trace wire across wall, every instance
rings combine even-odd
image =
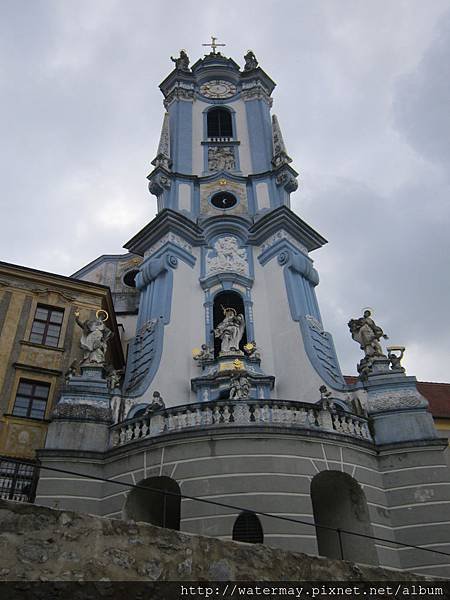
[[[189,495],[156,488],[146,485],[130,483],[65,469],[47,466],[44,467],[37,463],[32,461],[27,461],[11,457],[8,457],[4,459],[17,465],[32,466],[36,469],[33,481],[37,482],[40,470],[49,471],[69,475],[73,475],[83,479],[88,479],[107,483],[132,489],[137,489],[162,495],[164,506],[167,496],[193,501],[222,508],[231,509],[237,512],[251,513],[260,516],[271,519],[308,526],[321,530],[335,532],[338,538],[341,559],[345,560],[345,556],[343,540],[343,535],[348,535],[402,547],[440,555],[450,557],[450,553],[444,551],[416,545],[376,536],[370,535],[341,528],[337,528],[290,517],[247,508],[214,500]],[[164,509],[162,514],[165,515]],[[22,501],[23,499],[16,498]]]

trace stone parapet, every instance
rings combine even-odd
[[[367,442],[372,442],[367,419],[354,414],[336,410],[328,405],[279,400],[229,400],[189,404],[174,407],[125,421],[110,428],[110,447],[114,448],[164,434],[197,429],[205,430],[209,427],[255,427],[253,428],[272,426],[316,432],[331,432]]]

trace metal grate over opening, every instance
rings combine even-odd
[[[263,543],[264,537],[261,524],[257,516],[251,512],[243,512],[238,517],[235,522],[233,529],[233,533],[232,540],[250,543]]]
[[[5,457],[0,457],[0,499],[12,500],[22,502],[34,502],[38,477],[38,468],[36,463],[19,463],[10,461]]]

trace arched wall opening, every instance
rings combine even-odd
[[[377,554],[373,539],[350,534],[335,530],[344,530],[367,536],[373,536],[365,494],[358,482],[348,474],[338,471],[323,471],[315,476],[311,483],[311,495],[319,554],[331,558],[348,560],[368,564],[378,564]]]
[[[235,541],[239,541],[249,543],[263,543],[264,537],[262,526],[259,519],[256,514],[248,511],[244,511],[238,516],[234,524],[232,538]]]
[[[168,477],[161,476],[148,478],[139,482],[139,485],[150,488],[148,491],[141,488],[133,488],[127,497],[124,508],[125,517],[129,519],[150,523],[154,525],[171,529],[179,530],[180,526],[180,510],[181,504],[180,489],[178,484],[175,480]]]
[[[223,309],[226,308],[231,308],[235,310],[237,315],[241,314],[245,317],[245,309],[243,300],[240,294],[234,291],[226,290],[227,291],[220,292],[215,296],[213,306],[213,324],[214,330],[224,320],[225,316]],[[217,359],[221,350],[222,341],[220,337],[214,337],[214,355]],[[238,349],[243,350],[244,345],[247,343],[247,324],[245,324],[243,335],[240,341]]]

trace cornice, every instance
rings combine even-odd
[[[126,253],[124,254],[105,254],[101,255],[78,270],[71,275],[71,278],[81,278],[87,273],[91,271],[95,267],[109,261],[120,262],[122,261],[125,262],[134,258],[141,258],[131,253]]]
[[[31,285],[35,284],[35,288],[29,288],[30,292],[41,293],[44,291],[49,292],[54,292],[64,296],[66,291],[83,292],[104,297],[110,294],[110,290],[107,286],[70,277],[34,269],[20,265],[11,264],[0,261],[0,276],[24,280]],[[43,285],[55,286],[54,290],[50,288],[42,289]],[[14,288],[14,280],[7,284]],[[2,278],[2,283],[6,285],[6,281]],[[67,301],[73,300],[66,297]],[[61,291],[62,287],[64,292]]]
[[[282,206],[267,212],[256,221],[249,231],[249,241],[255,244],[260,244],[268,237],[281,228],[285,230],[300,242],[310,251],[320,248],[327,243],[327,240],[305,222],[296,215],[292,210],[285,206]]]
[[[165,234],[171,232],[175,232],[192,245],[199,245],[203,240],[203,236],[202,229],[191,220],[180,213],[167,208],[164,209],[149,223],[130,240],[123,246],[131,252],[138,255],[143,256],[146,250],[158,241]]]

